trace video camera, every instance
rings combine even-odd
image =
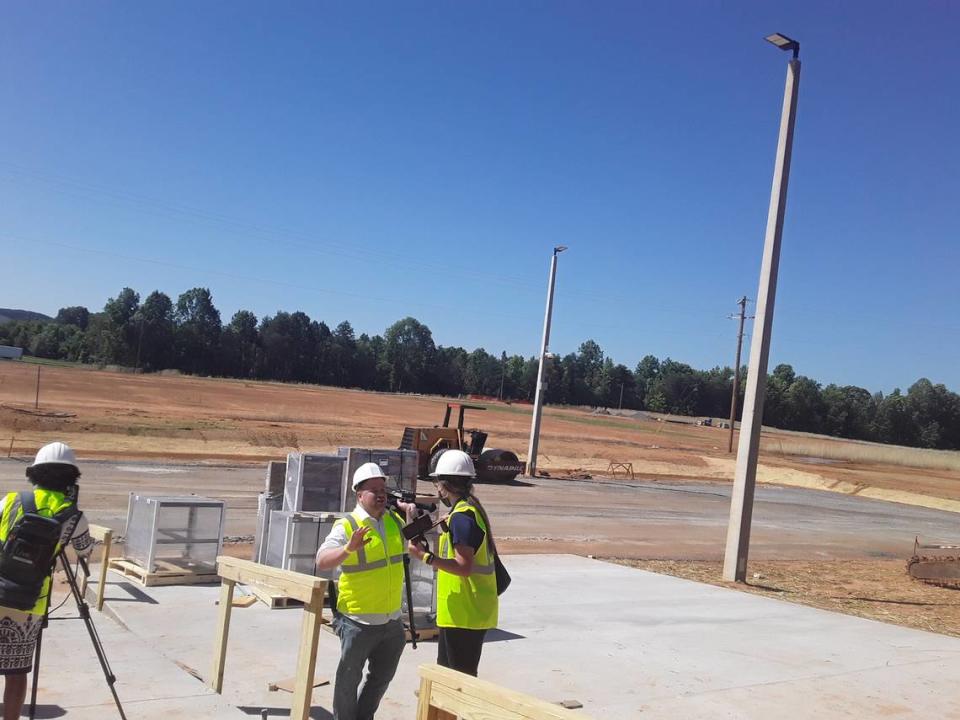
[[[435,511],[437,507],[435,503],[425,504],[416,502],[416,493],[408,491],[402,491],[387,489],[387,502],[390,507],[394,509],[398,509],[397,503],[401,502],[414,505],[420,512],[430,513]]]

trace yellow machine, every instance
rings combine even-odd
[[[466,410],[485,411],[485,407],[447,403],[442,426],[424,427],[406,427],[399,449],[410,449],[418,451],[418,476],[425,480],[434,470],[441,454],[447,450],[454,449],[467,452],[473,460],[478,480],[485,482],[508,482],[525,471],[525,466],[512,451],[500,449],[485,449],[487,433],[478,429],[464,429],[464,414]],[[457,423],[455,427],[450,426],[452,411],[457,411]]]

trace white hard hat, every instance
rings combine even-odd
[[[41,447],[37,453],[34,461],[32,467],[48,464],[59,464],[72,466],[79,469],[77,465],[75,453],[69,446],[62,442],[54,442]]]
[[[358,486],[367,480],[375,478],[380,478],[387,479],[378,464],[373,462],[368,462],[357,468],[353,475],[352,484],[352,489],[356,490]]]
[[[431,477],[448,476],[475,477],[475,469],[472,461],[470,457],[466,452],[458,450],[446,450],[440,457],[437,462],[435,471],[430,474]]]

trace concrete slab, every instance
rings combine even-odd
[[[502,600],[501,629],[492,633],[481,663],[482,678],[553,701],[577,698],[594,718],[733,718],[960,717],[960,639],[893,626],[573,556],[508,556],[506,561],[515,581]],[[153,650],[209,676],[218,588],[208,586],[141,588],[111,575],[107,606]],[[293,675],[301,611],[295,609],[271,610],[259,604],[233,611],[223,699],[251,715],[270,707],[272,716],[287,713],[290,695],[266,692],[267,683]],[[406,720],[414,715],[417,664],[435,661],[435,643],[423,643],[417,651],[408,647],[378,715],[381,720]],[[318,675],[333,678],[339,650],[337,638],[324,631],[319,648]],[[330,718],[332,687],[315,689],[313,718]]]
[[[127,630],[112,620],[92,611],[93,624],[104,648],[108,662],[117,679],[115,687],[128,718],[163,718],[167,720],[236,720],[249,717],[204,686],[201,682],[153,649],[142,637]],[[52,718],[64,716],[78,720],[102,720],[119,716],[89,635],[71,599],[52,615],[49,627],[44,633],[38,687],[37,718]],[[55,606],[63,598],[55,596]]]

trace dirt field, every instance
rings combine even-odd
[[[43,366],[40,372],[39,408],[35,409],[37,366],[3,361],[0,365],[0,441],[3,453],[27,458],[43,443],[62,438],[86,458],[255,463],[281,458],[290,450],[330,451],[339,445],[397,447],[404,425],[432,425],[441,421],[445,400],[437,397],[401,396],[320,387],[104,372],[85,369]],[[591,414],[581,409],[547,408],[541,434],[540,468],[556,478],[587,474],[602,478],[610,462],[631,463],[637,476],[664,482],[704,481],[725,482],[733,478],[734,458],[726,453],[727,430],[689,424]],[[960,509],[960,455],[887,448],[774,431],[764,433],[759,481],[836,491],[944,509]],[[809,561],[752,560],[750,572],[760,574],[744,589],[818,607],[960,636],[960,592],[928,587],[905,578],[902,560],[817,560],[813,550]],[[530,422],[530,407],[484,402],[489,410],[468,415],[468,424],[489,431],[488,445],[513,449],[524,458]],[[620,560],[634,566],[721,585],[719,563],[682,560]],[[563,503],[589,502],[587,492],[572,482]],[[504,544],[514,552],[537,551],[519,542]],[[229,547],[228,551],[243,556],[250,552],[247,544]],[[256,499],[251,489],[231,505]],[[97,495],[86,495],[88,509],[95,510]],[[571,552],[583,544],[571,536]],[[104,493],[104,504],[120,502]]]
[[[432,425],[441,422],[444,398],[382,394],[333,388],[168,376],[126,374],[44,365],[40,371],[39,409],[35,409],[37,365],[4,361],[0,366],[0,444],[7,453],[27,455],[54,438],[70,442],[84,457],[256,462],[283,457],[290,450],[330,451],[339,445],[397,447],[404,425]],[[578,472],[604,475],[610,462],[631,463],[638,476],[667,479],[731,480],[735,457],[726,452],[727,430],[690,424],[591,414],[581,409],[546,408],[542,427],[539,468],[556,477]],[[924,467],[924,451],[899,450],[817,437],[814,445],[792,433],[765,432],[758,481],[834,490],[949,509],[960,509],[960,453],[939,453],[934,459],[944,467]],[[489,431],[488,446],[512,449],[524,458],[529,431],[530,406],[486,402],[487,412],[468,413],[467,423]],[[785,448],[819,448],[821,457],[787,454]],[[831,459],[849,454],[859,460]],[[903,492],[917,497],[896,497]]]
[[[904,562],[891,560],[861,561],[804,562],[792,561],[786,562],[764,561],[751,563],[751,578],[746,586],[721,580],[722,564],[714,562],[647,561],[610,559],[619,564],[790,601],[824,609],[933,632],[960,636],[960,591],[931,586],[905,578]]]

